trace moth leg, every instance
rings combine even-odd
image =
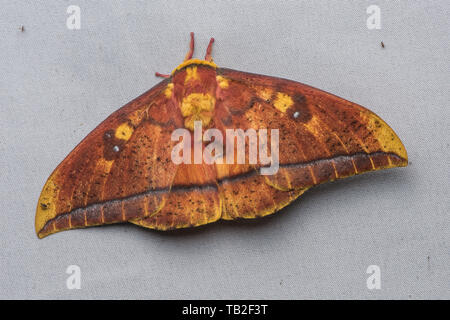
[[[155,72],[155,76],[165,78],[170,78],[170,75],[168,74],[162,74],[158,72]]]
[[[212,46],[214,42],[214,38],[211,38],[206,51],[205,60],[211,62],[212,62],[212,58],[211,54],[212,50]]]
[[[194,34],[192,31],[190,34],[190,48],[184,60],[185,61],[190,60],[192,58],[194,51]]]

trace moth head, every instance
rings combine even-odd
[[[215,69],[217,68],[217,65],[212,61],[203,60],[199,59],[190,59],[184,61],[173,70],[171,74],[173,75],[176,72],[191,65],[202,65],[209,66]]]

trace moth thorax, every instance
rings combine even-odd
[[[184,123],[185,127],[192,131],[194,130],[194,121],[201,121],[203,128],[207,127],[211,121],[215,105],[215,98],[211,94],[207,93],[191,93],[183,98],[180,105],[181,113],[184,118]]]

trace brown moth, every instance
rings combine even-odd
[[[199,226],[222,219],[255,218],[272,214],[290,203],[310,188],[319,184],[371,171],[408,165],[408,158],[404,146],[392,129],[377,115],[363,107],[328,93],[294,81],[217,67],[211,56],[212,38],[204,60],[193,59],[194,39],[192,33],[190,50],[185,59],[170,75],[156,74],[167,78],[151,89],[113,113],[96,128],[64,159],[47,180],[38,201],[35,225],[37,235],[41,238],[53,233],[69,229],[123,222],[129,222],[143,227],[161,230]],[[182,129],[195,135],[196,123],[201,123],[199,130],[203,132],[213,128],[226,137],[227,130],[266,130],[278,133],[278,170],[271,175],[259,174],[266,165],[259,159],[253,164],[246,154],[244,163],[229,163],[225,161],[190,163],[174,163],[172,156],[173,150],[182,143],[172,137],[175,130]],[[182,144],[188,148],[200,147],[200,151],[208,151],[208,139],[191,136]],[[238,153],[238,144],[234,145],[235,137],[227,138],[222,146]],[[215,152],[210,154],[222,161],[224,156]],[[244,145],[245,151],[251,149],[249,143]]]

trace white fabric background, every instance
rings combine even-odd
[[[329,298],[397,299],[450,298],[449,201],[449,92],[450,6],[448,1],[185,1],[2,1],[0,5],[0,240],[0,298],[148,298],[153,299],[176,298],[268,298],[272,299]],[[216,37],[213,56],[219,66],[288,78],[320,88],[370,108],[390,124],[405,144],[412,164],[408,167],[377,172],[317,187],[277,214],[262,220],[236,223],[221,222],[197,229],[163,233],[128,225],[117,225],[58,233],[39,241],[34,232],[35,207],[42,187],[52,171],[82,138],[113,111],[159,82],[153,72],[169,72],[182,61],[187,50],[190,30],[196,32],[196,57],[202,57],[210,36]],[[72,264],[80,266],[82,274],[82,290],[67,290],[65,269]],[[365,269],[371,264],[381,266],[382,290],[367,290]],[[72,4],[81,6],[81,30],[66,29],[66,8]],[[382,30],[368,30],[366,8],[372,4],[381,6]]]

